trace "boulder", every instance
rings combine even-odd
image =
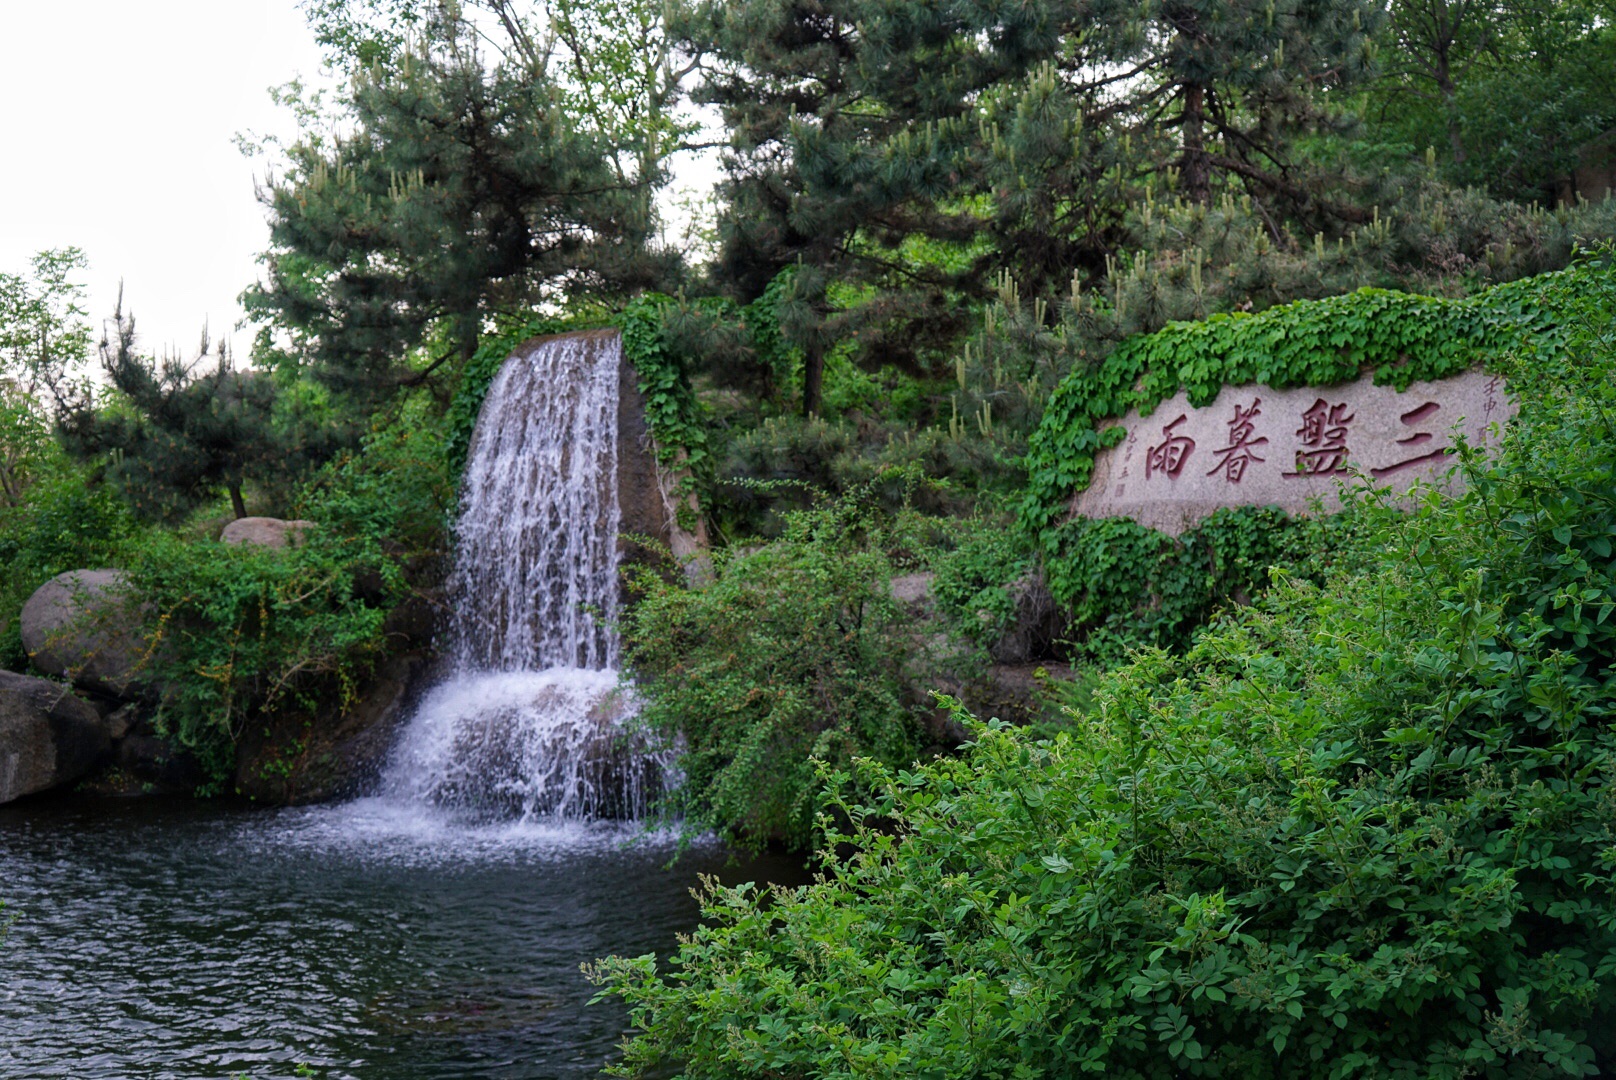
[[[116,765],[135,782],[142,794],[188,794],[194,792],[206,779],[206,773],[201,763],[193,754],[161,736],[132,734],[121,740],[116,749]]]
[[[407,714],[413,688],[426,663],[417,653],[395,656],[381,664],[364,690],[345,712],[333,720],[292,713],[267,717],[263,724],[248,727],[237,747],[235,781],[237,792],[256,801],[289,806],[319,802],[357,793],[376,777]]]
[[[301,544],[306,531],[314,527],[314,523],[306,520],[287,520],[265,517],[245,517],[231,522],[224,529],[220,538],[223,542],[280,549]]]
[[[65,685],[0,670],[0,803],[68,783],[85,774],[109,751],[111,741],[106,726],[95,708],[72,695]]]
[[[919,620],[930,619],[935,613],[935,600],[933,594],[934,574],[922,572],[896,576],[890,581],[890,591],[893,599],[907,616]]]
[[[1067,630],[1066,612],[1049,591],[1041,573],[1035,571],[1024,576],[1009,586],[1014,606],[1012,618],[1000,638],[990,646],[989,653],[995,663],[1001,665],[1020,665],[1051,657],[1056,644]]]
[[[39,671],[68,678],[80,688],[118,698],[129,697],[138,690],[136,676],[147,652],[140,633],[141,617],[138,606],[127,593],[123,571],[104,569],[72,571],[59,575],[40,587],[25,604],[20,617],[20,633],[23,644]]]

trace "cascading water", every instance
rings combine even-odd
[[[491,818],[639,818],[669,777],[668,756],[634,744],[620,724],[632,711],[631,695],[619,684],[616,621],[618,585],[618,393],[621,346],[616,335],[592,334],[548,338],[512,355],[489,388],[468,454],[449,590],[448,676],[427,693],[405,731],[385,773],[382,795],[389,800],[436,806],[480,820]]]

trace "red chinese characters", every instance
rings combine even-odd
[[[1187,414],[1180,414],[1176,419],[1163,427],[1164,442],[1149,448],[1146,460],[1146,479],[1157,472],[1165,473],[1169,478],[1176,478],[1196,446],[1195,440],[1188,436],[1173,434],[1176,429],[1187,421]]]
[[[1355,414],[1349,413],[1347,403],[1331,404],[1321,397],[1302,416],[1302,426],[1295,433],[1304,444],[1295,453],[1295,471],[1283,475],[1290,476],[1306,476],[1345,472],[1350,451],[1347,445],[1348,426],[1355,418]]]
[[[1411,455],[1389,465],[1370,470],[1372,475],[1378,478],[1396,471],[1412,467],[1448,454],[1451,450],[1444,444],[1429,450],[1425,449],[1433,444],[1436,438],[1430,431],[1417,431],[1404,438],[1396,440],[1396,444]],[[1442,407],[1437,402],[1428,401],[1412,410],[1401,414],[1400,419],[1405,426],[1420,427]]]
[[[1227,482],[1239,484],[1249,463],[1254,461],[1260,463],[1267,459],[1255,455],[1255,449],[1269,443],[1267,437],[1253,438],[1255,433],[1254,418],[1260,414],[1261,398],[1255,398],[1248,408],[1242,409],[1237,403],[1234,407],[1234,418],[1226,423],[1229,428],[1227,445],[1214,451],[1214,457],[1219,459],[1205,475],[1212,476],[1222,471]]]

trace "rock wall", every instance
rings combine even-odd
[[[1307,513],[1316,500],[1327,510],[1339,507],[1341,485],[1366,484],[1403,492],[1418,482],[1440,482],[1456,463],[1451,451],[1457,434],[1477,446],[1496,441],[1498,430],[1517,411],[1499,378],[1478,371],[1448,379],[1415,383],[1403,392],[1362,381],[1330,387],[1277,390],[1261,385],[1226,387],[1209,407],[1193,407],[1183,392],[1157,406],[1147,417],[1131,410],[1120,422],[1126,433],[1122,442],[1097,455],[1091,484],[1072,501],[1072,514],[1089,518],[1123,516],[1175,535],[1220,507],[1276,505],[1292,513]]]
[[[618,420],[618,491],[622,534],[650,537],[666,548],[686,567],[701,559],[709,544],[695,496],[677,492],[684,475],[678,468],[669,468],[657,460],[657,447],[647,424],[645,403],[639,391],[637,374],[626,358],[620,364]],[[680,505],[684,506],[687,529],[680,524]],[[634,553],[632,544],[624,548],[625,554]]]

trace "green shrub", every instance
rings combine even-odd
[[[0,505],[0,568],[3,572],[0,595],[0,667],[22,671],[29,661],[20,639],[18,618],[24,604],[37,588],[56,575],[65,571],[116,565],[121,552],[139,530],[127,507],[106,487],[93,485],[88,471],[75,466],[52,444],[14,503]]]
[[[1004,634],[1016,612],[1012,586],[1032,571],[1036,563],[1035,553],[1028,548],[1021,534],[1001,516],[987,515],[951,523],[952,548],[935,558],[932,594],[941,612],[948,617],[959,635],[982,648],[989,647]]]
[[[945,430],[844,419],[803,418],[795,415],[772,417],[735,434],[725,449],[718,473],[723,479],[704,501],[704,507],[726,535],[777,535],[782,526],[781,517],[787,510],[807,508],[818,495],[869,491],[880,505],[893,513],[907,506],[925,513],[940,515],[969,515],[981,502],[1019,486],[1024,473],[1000,444],[988,439],[956,436]],[[910,478],[923,475],[929,482],[917,487]]]
[[[651,957],[605,961],[592,976],[629,1002],[637,1029],[619,1073],[639,1076],[672,1064],[686,1077],[972,1076],[1487,1077],[1579,1076],[1616,1067],[1616,553],[1616,344],[1610,330],[1616,294],[1594,312],[1605,337],[1563,369],[1549,357],[1510,374],[1526,400],[1498,464],[1464,454],[1471,487],[1456,501],[1430,496],[1412,516],[1373,506],[1364,511],[1379,556],[1361,573],[1334,572],[1324,587],[1284,579],[1257,604],[1206,630],[1182,658],[1149,650],[1095,686],[1092,709],[1047,743],[998,725],[979,728],[966,756],[905,770],[864,762],[826,840],[827,871],[818,884],[761,895],[750,886],[706,892],[706,925],[677,950],[665,981]]]
[[[1353,549],[1354,518],[1348,513],[1322,518],[1291,518],[1275,507],[1221,508],[1182,535],[1173,537],[1124,518],[1070,521],[1056,530],[1043,563],[1051,592],[1070,612],[1070,655],[1110,666],[1120,662],[1135,648],[1184,649],[1195,632],[1227,605],[1248,603],[1266,589],[1274,569],[1316,582]]]
[[[408,408],[394,423],[368,436],[360,452],[331,463],[310,482],[297,509],[317,524],[300,545],[278,550],[154,534],[131,550],[126,565],[133,593],[147,604],[148,680],[161,688],[157,726],[200,757],[217,791],[232,767],[236,743],[248,722],[278,709],[301,709],[318,720],[335,718],[351,700],[371,668],[389,649],[382,627],[388,613],[411,589],[410,577],[427,574],[440,546],[452,489],[443,467],[443,447],[433,428]]]
[[[845,765],[858,755],[899,765],[912,761],[918,748],[918,730],[907,685],[914,647],[888,589],[893,570],[887,551],[888,527],[852,497],[787,515],[783,536],[751,550],[715,552],[712,583],[693,589],[642,570],[634,583],[644,594],[624,618],[624,645],[643,700],[639,721],[658,735],[680,741],[683,783],[670,810],[683,816],[688,831],[714,830],[753,845],[773,840],[800,849],[811,843],[818,784],[814,759]]]

